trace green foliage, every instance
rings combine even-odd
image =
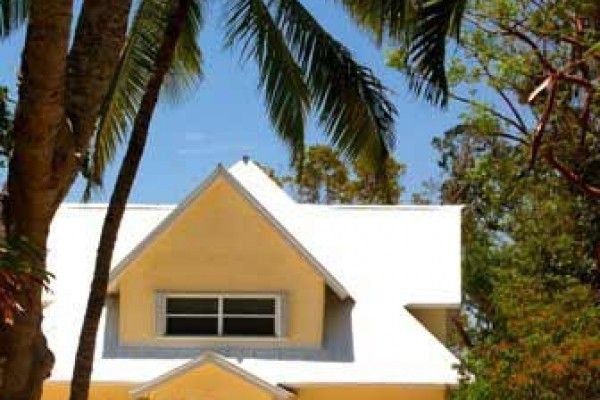
[[[21,312],[26,312],[27,304],[22,302],[23,297],[22,294],[27,292],[30,285],[39,285],[46,289],[52,275],[43,268],[44,257],[42,252],[25,238],[12,238],[8,241],[0,240],[0,321],[6,324],[12,324],[15,314]]]
[[[596,45],[600,39],[600,7],[596,1],[470,0],[465,15],[465,24],[455,57],[449,62],[448,77],[453,99],[466,105],[460,124],[435,141],[444,175],[439,195],[444,203],[465,204],[463,223],[464,256],[463,261],[464,313],[459,338],[463,381],[454,395],[458,399],[588,399],[600,396],[600,316],[597,308],[600,298],[600,197],[594,189],[600,182],[598,162],[600,99],[594,89],[600,74]],[[401,55],[391,54],[390,63],[402,70]]]
[[[458,37],[466,0],[435,0],[420,2],[404,0],[343,0],[343,3],[357,22],[371,32],[379,43],[388,38],[391,45],[399,48],[393,54],[393,62],[396,67],[400,66],[409,79],[409,86],[411,90],[431,103],[446,106],[448,99],[448,85],[445,68],[446,44],[448,37]]]
[[[470,349],[463,367],[465,379],[457,393],[456,399],[474,400],[499,399],[515,400],[532,399],[558,400],[567,399],[581,400],[597,398],[600,394],[600,310],[594,304],[594,298],[589,288],[575,281],[561,279],[556,282],[543,282],[538,278],[524,277],[517,274],[507,274],[497,286],[494,295],[496,332],[487,336],[483,342]],[[466,371],[476,377],[472,382]]]
[[[513,145],[500,138],[463,125],[448,132],[433,143],[440,154],[440,166],[446,176],[440,187],[442,202],[466,205],[463,216],[463,240],[465,248],[463,259],[464,333],[469,339],[461,345],[463,381],[455,396],[459,399],[582,399],[589,394],[598,394],[600,390],[600,319],[592,283],[596,266],[595,249],[600,239],[600,203],[590,200],[577,190],[564,184],[563,179],[542,163],[533,170],[524,169],[528,159],[522,148]]]
[[[296,196],[299,201],[308,203],[337,204],[397,204],[404,189],[398,181],[405,171],[405,166],[392,158],[386,161],[383,175],[379,177],[369,164],[359,159],[353,162],[344,161],[337,152],[327,145],[313,145],[306,150],[303,158],[295,163],[295,175],[276,177],[277,181]]]
[[[226,2],[225,42],[228,47],[238,47],[244,59],[252,59],[258,64],[259,84],[264,94],[268,115],[280,138],[290,147],[293,161],[304,152],[304,129],[308,114],[313,111],[334,147],[349,160],[360,158],[374,166],[381,166],[394,145],[394,127],[395,107],[388,98],[388,91],[369,69],[356,62],[347,48],[329,34],[298,1],[231,0]],[[103,105],[96,135],[86,158],[83,173],[89,182],[84,197],[89,198],[94,187],[101,185],[105,169],[114,156],[118,145],[122,143],[135,116],[148,78],[156,61],[156,50],[165,25],[165,20],[170,2],[166,0],[144,0],[139,4],[119,66]],[[193,85],[201,75],[201,53],[195,38],[202,24],[202,0],[195,0],[192,4],[188,20],[176,52],[176,57],[164,86],[163,92],[178,94]]]
[[[350,54],[349,50],[325,31],[302,4],[295,0],[278,0],[266,4],[261,0],[238,0],[229,2],[226,42],[229,46],[239,45],[245,58],[254,58],[259,66],[260,85],[263,89],[270,117],[279,134],[289,146],[295,159],[302,155],[304,142],[303,126],[307,111],[313,111],[333,146],[348,159],[355,159],[360,156],[379,166],[386,158],[394,144],[393,121],[396,109],[387,98],[387,90],[369,69],[357,63]]]
[[[172,4],[170,0],[145,0],[140,2],[136,14],[133,19],[122,55],[101,108],[100,117],[92,146],[89,151],[83,173],[87,180],[87,184],[83,198],[88,201],[94,189],[102,185],[102,178],[107,167],[114,157],[118,146],[123,143],[136,115],[148,81],[157,62],[157,54]],[[194,86],[202,76],[202,54],[197,43],[197,37],[203,23],[203,0],[196,0],[191,2],[182,34],[179,39],[172,64],[163,86],[163,92],[176,100],[184,92]]]

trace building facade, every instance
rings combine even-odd
[[[117,244],[108,297],[97,340],[91,400],[153,399],[158,400],[230,400],[293,399],[303,400],[404,399],[444,400],[449,387],[457,384],[456,359],[446,347],[448,320],[460,305],[460,206],[331,206],[297,204],[251,161],[242,161],[227,169],[220,166],[178,206],[128,205]],[[57,358],[53,374],[44,387],[44,400],[66,399],[100,231],[106,205],[65,205],[60,208],[50,231],[48,264],[55,277],[48,299],[44,329]]]

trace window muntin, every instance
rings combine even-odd
[[[166,294],[163,300],[163,315],[164,325],[162,330],[164,335],[170,337],[184,336],[189,337],[275,337],[280,336],[280,313],[281,301],[280,296],[272,295],[229,294],[219,295],[178,294]]]

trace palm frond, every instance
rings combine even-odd
[[[467,0],[432,0],[424,3],[417,13],[414,27],[410,34],[406,56],[407,73],[409,80],[409,86],[418,96],[422,96],[429,102],[445,107],[448,101],[449,93],[448,83],[445,66],[447,39],[451,36],[459,37],[461,20]]]
[[[353,160],[360,156],[379,166],[383,165],[388,154],[395,144],[394,121],[396,110],[388,98],[388,90],[374,75],[371,70],[355,61],[349,50],[325,31],[300,2],[293,0],[273,0],[271,4],[278,24],[303,73],[310,91],[312,105],[326,134],[328,135],[333,146],[347,158]]]
[[[113,159],[119,145],[124,141],[137,112],[148,81],[156,63],[157,52],[165,29],[169,12],[173,2],[168,0],[143,0],[139,5],[131,26],[125,46],[115,74],[101,108],[100,117],[92,146],[87,157],[88,161],[84,169],[83,174],[87,181],[83,196],[84,200],[89,200],[94,189],[100,188],[106,167]],[[192,1],[181,37],[178,42],[174,60],[168,78],[164,84],[165,94],[175,98],[198,82],[202,75],[202,56],[195,39],[202,25],[202,0]]]
[[[186,93],[190,93],[203,77],[203,55],[198,43],[198,37],[201,29],[204,24],[204,17],[201,3],[193,0],[190,4],[190,8],[186,16],[186,20],[175,50],[174,58],[169,72],[165,78],[162,89],[162,94],[166,96],[169,100],[176,102],[180,100]]]
[[[340,0],[358,24],[372,33],[380,44],[387,41],[404,49],[406,72],[409,79],[409,86],[411,90],[431,103],[445,107],[448,101],[448,85],[445,68],[445,59],[447,40],[450,36],[458,39],[461,19],[466,5],[466,0]]]
[[[24,23],[29,14],[30,0],[0,0],[0,40],[7,37]]]
[[[407,32],[406,28],[414,22],[417,10],[415,6],[415,2],[411,0],[340,0],[342,4],[356,23],[373,35],[377,42],[381,44],[386,40],[399,41],[404,42]]]
[[[226,46],[240,45],[242,52],[242,58],[247,59],[252,58],[257,62],[259,73],[259,85],[263,90],[268,113],[271,121],[279,135],[290,148],[294,161],[304,153],[304,132],[306,116],[310,106],[310,96],[308,88],[303,78],[303,73],[297,64],[267,5],[261,0],[237,0],[230,2],[227,10],[226,37]]]

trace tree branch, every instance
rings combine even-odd
[[[569,182],[580,188],[584,193],[591,197],[595,199],[600,199],[600,187],[590,184],[585,181],[581,175],[579,175],[569,168],[560,162],[554,155],[550,149],[544,156],[545,160],[549,163],[549,165],[557,171]]]
[[[458,317],[457,318],[456,316],[451,318],[454,325],[462,341],[464,346],[468,348],[472,348],[474,346],[472,341],[468,333],[464,327],[462,320]]]
[[[546,126],[550,117],[556,100],[557,90],[556,75],[550,75],[549,90],[550,92],[543,111],[539,121],[534,132],[531,144],[531,153],[530,168],[534,165],[536,160],[538,151],[542,141]]]
[[[462,103],[478,107],[491,114],[512,126],[524,135],[528,134],[526,127],[522,126],[516,121],[497,111],[489,107],[470,99],[461,96],[454,93],[450,93],[449,97]],[[522,142],[525,139],[520,139],[515,136],[515,139]]]
[[[504,101],[511,111],[515,117],[520,127],[523,134],[527,134],[527,127],[519,112],[504,91],[495,85],[493,85],[495,90]],[[489,79],[497,79],[492,73],[487,64],[485,64],[477,54],[472,54],[478,61],[483,70]]]
[[[551,72],[555,72],[555,69],[545,56],[535,41],[515,27],[514,28],[500,23],[496,23],[499,28],[516,37],[529,46],[540,62],[545,69]]]

